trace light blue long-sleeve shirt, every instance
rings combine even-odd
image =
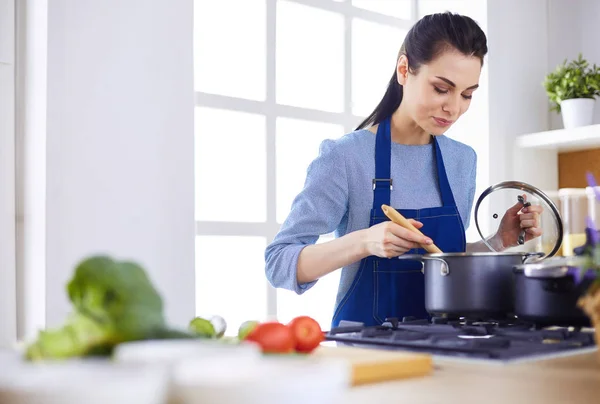
[[[319,236],[334,232],[337,237],[362,229],[368,228],[373,200],[372,181],[375,174],[374,152],[376,135],[367,129],[354,131],[336,140],[326,140],[321,143],[318,157],[309,165],[304,187],[294,200],[289,214],[276,236],[265,251],[266,275],[273,287],[288,289],[302,295],[318,281],[299,285],[296,278],[298,257],[303,248],[316,242]],[[423,145],[405,145],[392,143],[391,154],[391,174],[394,186],[391,192],[391,206],[397,209],[417,209],[442,206],[441,197],[439,190],[433,144]],[[465,228],[469,226],[476,185],[476,152],[469,146],[442,135],[436,137],[441,150],[448,179]],[[343,268],[336,300],[336,307],[349,288],[359,268],[360,260]]]

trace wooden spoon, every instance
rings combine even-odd
[[[384,204],[382,206],[382,210],[387,217],[395,223],[411,231],[420,235],[426,236],[421,232],[413,225],[402,215],[398,211],[393,208],[389,206]],[[428,244],[420,244],[421,247],[430,253],[443,253],[435,244],[426,245]]]

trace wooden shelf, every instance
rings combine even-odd
[[[593,125],[569,129],[563,129],[527,134],[518,136],[516,140],[516,145],[521,148],[531,148],[549,150],[555,150],[559,152],[587,150],[588,149],[600,148],[600,124]]]

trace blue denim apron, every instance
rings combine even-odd
[[[382,258],[370,256],[361,261],[359,269],[348,291],[337,307],[332,320],[332,327],[336,327],[341,320],[362,322],[366,325],[378,325],[384,322],[386,318],[396,317],[400,319],[411,316],[420,319],[429,318],[425,305],[424,278],[421,261],[393,258]],[[466,247],[465,230],[450,187],[444,166],[441,151],[435,136],[433,144],[442,203],[442,207],[432,207],[420,209],[397,209],[403,216],[423,222],[422,232],[433,240],[436,245],[444,252],[464,252]],[[375,178],[373,182],[373,205],[370,215],[370,226],[389,220],[381,210],[381,204],[390,205],[390,196],[392,184],[392,178],[390,174],[391,154],[391,143],[390,118],[379,123],[376,137],[375,158]],[[425,250],[420,248],[409,250],[409,254],[426,254]]]

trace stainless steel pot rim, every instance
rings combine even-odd
[[[449,253],[435,253],[421,254],[405,254],[397,257],[400,259],[431,259],[451,257],[475,257],[479,256],[484,257],[511,256],[517,257],[532,256],[543,254],[544,253],[517,252],[479,252],[469,253],[451,252]]]
[[[530,278],[561,278],[565,276],[569,272],[569,267],[564,266],[562,267],[540,268],[528,267],[521,269],[514,268],[515,273],[523,273],[525,277]]]
[[[526,263],[512,266],[515,273],[523,273],[526,277],[539,278],[557,278],[564,277],[569,272],[569,268],[584,265],[586,258],[574,256],[570,256],[568,257],[555,257],[543,262],[530,263]]]
[[[550,258],[542,262],[528,263],[519,264],[514,266],[515,269],[549,269],[566,267],[573,266],[579,266],[584,265],[587,261],[585,257],[577,256],[568,256],[564,257],[558,257]]]

